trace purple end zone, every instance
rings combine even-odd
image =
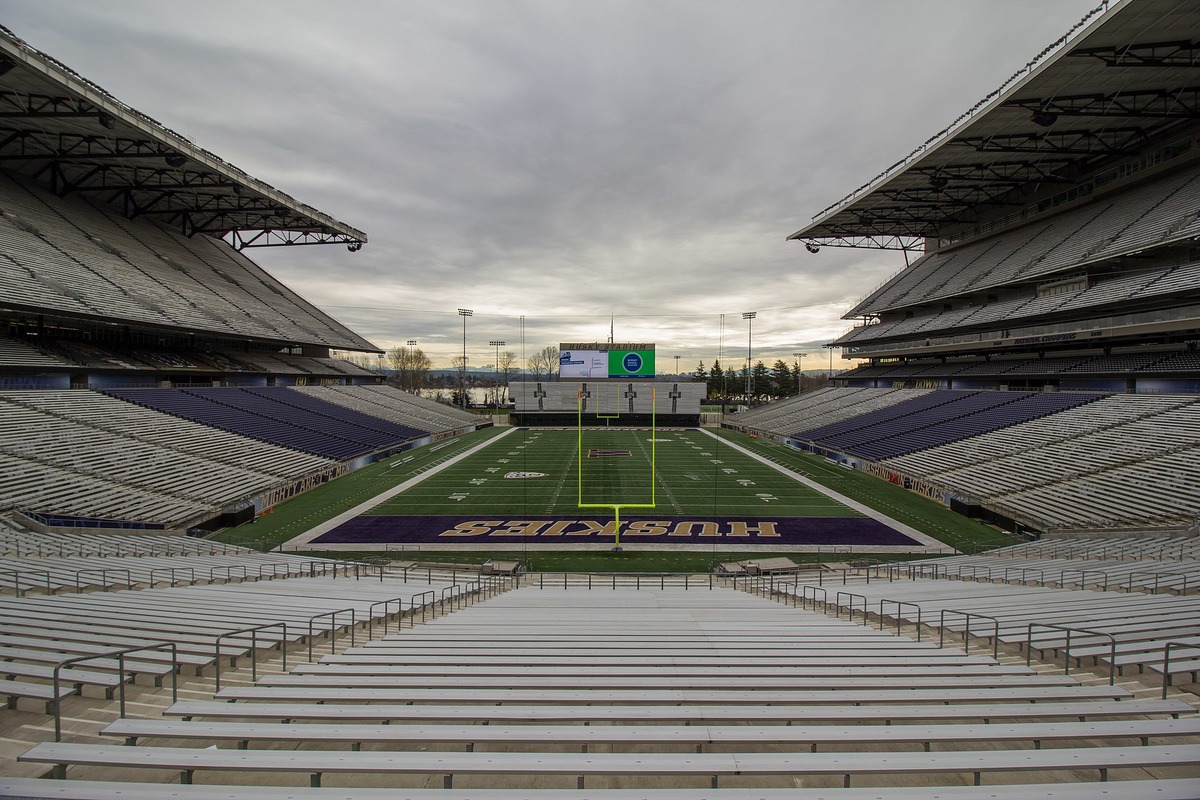
[[[516,516],[359,516],[312,540],[311,544],[431,544],[494,543],[524,541],[548,544],[612,540],[614,533],[612,519],[554,517],[542,515]],[[919,542],[873,519],[862,517],[828,518],[628,517],[621,521],[622,542],[667,542],[672,544],[779,545],[881,545],[920,546]]]

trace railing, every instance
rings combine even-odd
[[[807,608],[807,603],[811,596],[813,610],[816,610],[817,596],[818,591],[821,595],[821,599],[822,607],[827,609],[828,605],[828,592],[823,587],[818,586],[805,585],[801,587],[802,593],[802,608]]]
[[[422,598],[422,602],[419,604],[422,614],[422,622],[426,622],[426,610],[430,609],[433,614],[433,618],[436,618],[436,609],[433,607],[437,600],[437,595],[435,590],[426,590],[426,591],[414,594],[410,596],[410,610],[411,614],[410,619],[413,628],[415,625],[415,612],[418,606],[417,598]],[[431,597],[427,603],[424,599],[426,596]]]
[[[865,625],[868,617],[867,598],[863,595],[845,591],[838,591],[835,595],[835,609],[837,613],[837,618],[840,619],[840,610],[842,606],[841,599],[844,596],[848,597],[850,602],[848,603],[849,614],[848,618],[850,622],[854,621],[853,613],[855,609],[854,598],[862,599],[863,619]]]
[[[1066,633],[1064,649],[1064,674],[1070,674],[1070,653],[1072,632],[1076,632],[1091,636],[1104,637],[1109,640],[1110,648],[1109,671],[1109,685],[1115,685],[1116,656],[1116,642],[1115,637],[1107,632],[1042,623],[1030,622],[1027,629],[1027,666],[1031,664],[1032,652],[1034,648],[1033,637],[1033,628],[1039,628],[1062,631]],[[1057,646],[1048,649],[1058,650]],[[1037,648],[1043,650],[1048,648]]]
[[[259,564],[258,566],[256,579],[261,579],[264,575],[264,573],[269,567],[270,571],[269,575],[272,579],[278,575],[278,571],[282,566],[285,577],[292,573],[292,564],[289,562],[269,562],[271,563]]]
[[[215,581],[215,573],[225,571],[225,579],[227,583],[233,580],[233,573],[236,569],[241,571],[241,578],[243,582],[248,578],[248,573],[246,565],[236,564],[232,565],[222,565],[211,567],[209,570],[208,581],[211,583]]]
[[[221,634],[215,638],[215,692],[219,692],[221,687],[221,643],[224,639],[249,633],[251,637],[250,651],[252,680],[257,681],[257,632],[261,630],[282,627],[283,631],[280,646],[283,656],[282,668],[285,672],[287,668],[287,651],[288,643],[286,622],[277,622],[242,629]]]
[[[21,588],[21,577],[32,575],[45,575],[46,595],[52,594],[51,583],[51,572],[44,570],[20,570],[6,569],[0,571],[0,575],[14,575],[13,587],[17,597],[24,597],[24,592]],[[30,585],[32,588],[32,581]]]
[[[1065,588],[1068,575],[1079,575],[1079,588],[1084,590],[1087,586],[1087,575],[1097,575],[1102,576],[1103,580],[1099,582],[1100,588],[1103,592],[1108,589],[1108,581],[1109,575],[1106,571],[1098,570],[1063,569],[1060,573],[1058,585]]]
[[[1134,576],[1149,576],[1154,579],[1152,588],[1150,586],[1150,594],[1157,594],[1159,590],[1162,578],[1174,579],[1183,576],[1183,582],[1182,586],[1179,590],[1180,595],[1185,594],[1187,589],[1188,577],[1188,573],[1160,572],[1129,572],[1125,589],[1131,593],[1134,589]],[[1144,587],[1144,582],[1138,585]]]
[[[1173,647],[1194,650],[1200,652],[1200,645],[1176,640],[1165,642],[1164,650],[1163,669],[1162,699],[1167,699],[1168,691],[1171,684],[1170,661],[1170,655]]]
[[[540,589],[559,587],[559,575],[561,575],[561,587],[566,590],[572,587],[594,589],[598,583],[601,588],[609,587],[614,590],[620,587],[641,590],[643,587],[665,589],[670,578],[670,585],[678,586],[681,582],[686,591],[693,582],[701,586],[706,585],[711,589],[714,583],[714,577],[711,573],[707,575],[695,575],[688,573],[612,573],[606,577],[591,574],[581,575],[573,581],[571,576],[577,573],[538,573],[538,585]],[[749,580],[760,576],[729,576],[735,581],[741,579]]]
[[[178,682],[179,666],[177,645],[172,642],[162,642],[86,655],[72,657],[56,663],[53,672],[54,741],[59,743],[62,739],[61,694],[61,670],[67,665],[96,659],[116,657],[118,661],[119,713],[121,719],[125,717],[126,705],[125,654],[143,651],[158,651],[170,648],[172,664],[172,702],[178,702]]]
[[[905,601],[885,599],[880,599],[879,622],[879,629],[883,630],[885,625],[884,618],[884,614],[885,604],[894,604],[897,608],[897,613],[895,617],[896,623],[896,634],[900,635],[903,623],[902,610],[905,606],[911,607],[917,609],[916,626],[916,638],[919,643],[922,639],[922,611],[919,605],[910,601]]]
[[[403,597],[398,597],[390,599],[374,602],[369,606],[368,613],[369,622],[368,625],[368,636],[369,640],[373,640],[374,629],[375,609],[380,606],[383,606],[383,635],[387,636],[388,632],[389,618],[389,608],[392,603],[397,604],[397,610],[396,614],[397,618],[398,630],[402,629],[403,601]]]
[[[974,612],[968,612],[950,609],[941,609],[939,616],[939,648],[944,647],[944,642],[946,627],[946,614],[956,614],[965,617],[965,625],[963,634],[964,652],[969,654],[971,618],[989,619],[993,625],[993,658],[998,658],[999,636],[999,629],[998,618]]]
[[[155,574],[161,572],[165,572],[169,575],[171,588],[176,585],[175,572],[185,572],[189,574],[191,584],[196,582],[194,567],[160,567],[151,569],[149,575],[149,584],[152,588],[155,583]]]
[[[124,573],[126,580],[126,585],[128,589],[132,589],[133,585],[129,569],[110,568],[89,568],[75,571],[75,585],[77,594],[82,592],[82,585],[80,581],[80,576],[84,574],[99,574],[101,578],[101,584],[103,592],[108,590],[108,582],[107,577],[109,573],[119,574]]]
[[[1005,568],[1000,579],[1005,582],[1009,581],[1009,573],[1014,572],[1020,575],[1019,580],[1022,585],[1028,585],[1028,579],[1027,575],[1031,573],[1036,573],[1038,582],[1044,585],[1045,581],[1043,570],[1039,568],[1027,567],[1012,567]]]
[[[338,615],[350,613],[351,621],[349,628],[351,636],[351,646],[355,646],[356,613],[354,608],[347,608],[316,614],[309,618],[308,625],[308,660],[312,662],[314,634],[314,622],[325,617],[330,617],[331,621],[328,631],[330,640],[330,654],[336,653],[336,643],[337,621]]]

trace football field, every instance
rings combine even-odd
[[[619,508],[622,547],[757,546],[788,548],[845,544],[889,548],[922,548],[937,544],[923,535],[831,495],[829,491],[758,458],[726,440],[697,429],[512,429],[419,474],[410,475],[407,458],[396,459],[391,466],[397,486],[309,533],[302,542],[325,547],[378,547],[393,544],[419,544],[443,547],[610,547],[617,533],[615,518]]]

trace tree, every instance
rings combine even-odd
[[[515,352],[508,351],[499,354],[498,362],[499,394],[497,401],[498,405],[507,403],[508,399],[508,385],[512,376],[517,372],[517,356]]]
[[[538,352],[527,359],[527,370],[531,373],[536,381],[541,381],[548,372],[549,368],[545,361],[544,353]]]
[[[708,378],[707,370],[705,369],[703,361],[701,360],[692,376],[696,381],[707,382]]]
[[[760,399],[770,395],[772,389],[770,372],[762,361],[760,360],[755,363],[751,372],[751,397],[754,399]]]
[[[432,365],[428,356],[419,348],[398,347],[388,350],[386,359],[393,374],[390,382],[402,389],[414,394],[419,394],[422,389],[428,388],[428,377]]]
[[[707,393],[708,399],[713,399],[717,398],[724,399],[727,397],[726,386],[726,374],[720,365],[719,360],[715,360],[708,377]]]
[[[771,368],[771,376],[772,382],[770,395],[776,398],[786,397],[796,393],[795,375],[787,363],[782,359],[778,359]]]
[[[559,349],[555,346],[546,346],[539,353],[547,367],[547,380],[552,381],[557,380],[559,376],[560,365],[559,356]]]
[[[469,404],[469,394],[467,378],[467,369],[469,359],[462,356],[454,356],[451,362],[452,368],[456,370],[457,374],[457,382],[453,397],[454,403],[460,407],[465,409]]]

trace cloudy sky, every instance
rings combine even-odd
[[[251,257],[314,303],[383,348],[416,339],[439,367],[462,350],[460,307],[471,308],[466,347],[472,364],[491,364],[496,339],[518,354],[527,354],[559,341],[606,341],[612,323],[617,341],[656,342],[661,372],[715,359],[740,367],[749,334],[741,312],[754,311],[753,357],[767,362],[805,350],[807,369],[829,364],[823,345],[851,325],[840,314],[904,264],[900,253],[824,249],[814,257],[786,238],[822,209],[878,174],[998,85],[1097,4],[1098,0],[631,0],[206,0],[202,3],[130,0],[0,0],[0,23],[133,106],[271,185],[369,234],[369,243],[357,254],[338,246],[253,249]]]

